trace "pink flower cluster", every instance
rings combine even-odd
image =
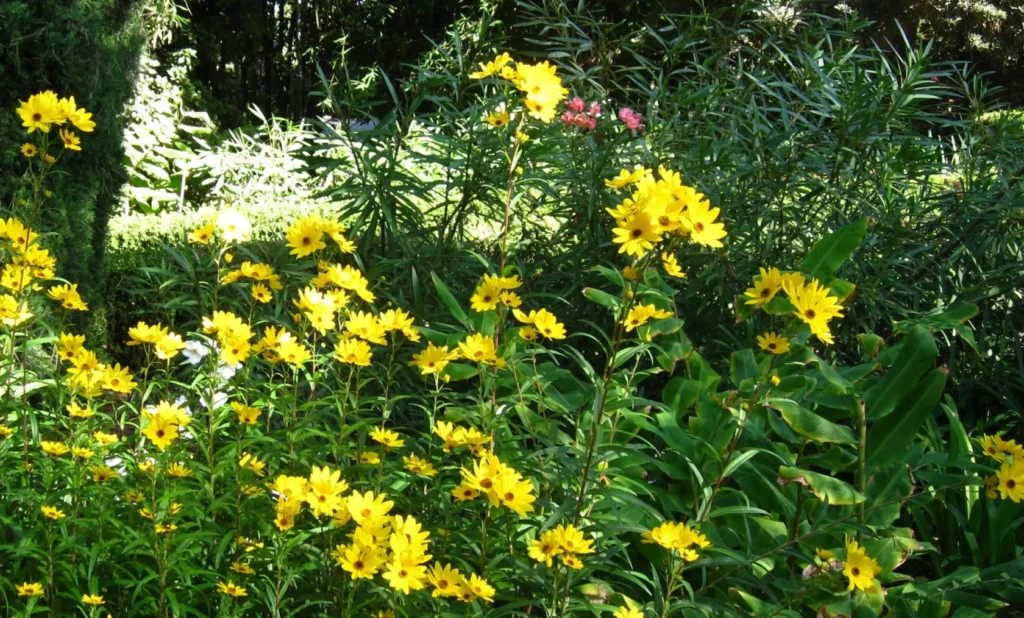
[[[581,97],[575,97],[564,103],[565,111],[561,114],[561,119],[564,125],[579,127],[585,130],[592,130],[596,128],[597,124],[597,118],[601,112],[601,108],[600,104],[596,102],[591,102],[588,107]]]
[[[618,115],[619,120],[625,124],[628,129],[638,132],[642,132],[645,126],[642,122],[643,118],[641,114],[632,110],[631,108],[626,107],[619,110]]]

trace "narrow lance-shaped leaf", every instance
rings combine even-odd
[[[863,239],[868,225],[868,218],[864,217],[818,240],[807,255],[801,267],[801,271],[827,284],[833,277],[835,273],[852,255]]]
[[[827,501],[829,505],[846,506],[858,504],[864,501],[865,497],[854,489],[847,483],[835,478],[806,470],[785,466],[780,466],[778,484],[783,485],[796,482],[806,487],[820,500]]]

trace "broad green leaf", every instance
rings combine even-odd
[[[978,306],[969,303],[958,305],[945,311],[913,319],[896,322],[893,330],[898,333],[906,333],[915,326],[921,326],[933,332],[937,330],[950,330],[976,316],[978,312]]]
[[[677,376],[669,380],[662,392],[662,401],[670,408],[678,412],[688,409],[696,404],[701,388],[701,384],[697,381]]]
[[[786,423],[798,434],[812,441],[824,443],[856,444],[857,440],[852,431],[847,427],[833,423],[817,414],[802,407],[794,401],[786,399],[769,399],[765,401],[771,408],[779,411]]]
[[[583,290],[583,294],[588,300],[612,310],[614,312],[618,312],[621,305],[621,299],[608,293],[598,289],[588,287]]]
[[[899,516],[903,500],[910,496],[912,486],[909,468],[903,462],[894,462],[878,470],[869,477],[866,489],[866,523],[871,526],[882,527],[891,526]]]
[[[475,366],[463,363],[449,363],[444,370],[443,375],[448,377],[454,381],[459,381],[468,379],[477,375],[478,371]]]
[[[868,225],[868,217],[864,217],[822,238],[815,243],[801,265],[801,271],[813,277],[826,284],[832,279],[835,273],[852,255],[863,239]]]
[[[921,377],[932,365],[938,353],[934,339],[928,331],[921,327],[914,327],[903,341],[902,349],[885,376],[864,394],[864,398],[868,419],[877,420],[888,416],[916,385]]]
[[[835,478],[806,470],[785,466],[779,466],[779,485],[785,485],[791,483],[798,483],[808,488],[819,500],[826,501],[831,505],[844,506],[859,504],[864,501],[865,497],[848,484]]]
[[[760,372],[752,349],[746,348],[732,353],[730,365],[730,380],[738,388],[743,380],[752,379],[756,379]]]
[[[434,272],[431,272],[431,277],[442,303],[453,317],[466,328],[470,328],[470,323],[467,315],[454,296],[447,287]]]
[[[909,408],[899,411],[892,420],[876,423],[869,429],[867,437],[867,467],[879,467],[892,460],[903,456],[924,423],[933,413],[943,391],[947,377],[945,373],[939,370],[932,370],[903,401]]]

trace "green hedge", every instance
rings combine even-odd
[[[56,232],[59,245],[51,247],[59,261],[59,275],[78,282],[87,300],[97,304],[101,294],[104,230],[124,178],[121,113],[132,92],[132,76],[145,39],[135,0],[6,0],[0,3],[0,103],[0,181],[0,203],[9,204],[17,197],[25,164],[17,150],[26,136],[15,111],[20,101],[41,90],[52,89],[62,96],[75,96],[77,103],[93,113],[97,129],[83,138],[83,152],[62,160],[60,170],[47,185],[53,193],[41,220],[46,232]]]

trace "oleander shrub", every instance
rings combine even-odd
[[[319,214],[294,217],[272,242],[248,243],[254,227],[243,211],[228,204],[211,213],[160,266],[143,266],[130,287],[147,302],[151,316],[122,333],[127,351],[118,362],[76,330],[72,315],[90,310],[74,283],[54,281],[53,237],[34,234],[47,184],[67,158],[86,155],[93,132],[88,112],[48,91],[31,96],[17,112],[28,131],[24,156],[31,199],[3,222],[0,363],[0,482],[3,486],[0,590],[11,613],[100,616],[616,616],[981,615],[1020,603],[1024,565],[1016,525],[1024,489],[1024,448],[1001,435],[971,435],[948,398],[937,334],[964,329],[978,309],[967,303],[898,324],[889,338],[862,332],[846,344],[860,351],[851,363],[827,359],[858,286],[845,276],[860,259],[871,221],[865,216],[821,237],[789,263],[768,263],[736,287],[736,347],[724,358],[707,357],[689,337],[677,303],[691,264],[733,236],[723,211],[670,167],[629,166],[592,182],[618,198],[602,215],[614,256],[584,265],[600,284],[563,296],[532,290],[510,238],[510,214],[519,195],[534,190],[526,170],[534,145],[568,126],[587,132],[597,109],[569,95],[555,66],[501,54],[468,76],[494,106],[486,120],[503,138],[494,156],[506,175],[502,222],[490,258],[480,255],[469,292],[453,292],[440,268],[429,279],[445,315],[421,320],[405,301],[409,291],[363,268],[358,239],[336,218]],[[619,130],[636,135],[644,118],[619,111]]]

